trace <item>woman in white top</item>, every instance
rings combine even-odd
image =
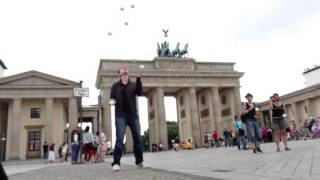
[[[90,127],[88,125],[85,129],[85,130],[83,134],[83,140],[84,148],[85,160],[87,163],[90,162],[91,158],[94,154],[94,148],[93,144],[94,140],[93,135],[91,132],[89,132]]]

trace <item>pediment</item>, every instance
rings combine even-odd
[[[76,82],[72,81],[58,77],[36,71],[29,71],[23,73],[10,76],[2,78],[0,78],[0,86],[67,86],[79,84]]]

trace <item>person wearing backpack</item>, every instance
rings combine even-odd
[[[238,150],[241,150],[241,146],[242,144],[242,149],[245,150],[246,150],[246,142],[245,135],[244,126],[241,120],[239,115],[237,115],[235,116],[234,127],[237,139],[237,142]]]

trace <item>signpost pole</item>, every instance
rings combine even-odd
[[[78,97],[80,98],[80,124],[82,130],[83,116],[82,102],[82,96]],[[80,84],[81,89],[82,87],[83,81],[81,79]]]
[[[74,88],[74,96],[78,98],[79,103],[78,106],[80,113],[80,126],[82,129],[83,119],[83,114],[82,101],[82,97],[89,97],[89,89],[87,88],[82,88],[83,81],[80,81],[80,88]]]

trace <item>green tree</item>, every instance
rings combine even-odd
[[[167,121],[167,125],[168,139],[168,144],[169,148],[172,148],[172,145],[171,140],[176,138],[178,135],[178,126],[177,122],[171,121]],[[149,146],[149,130],[150,129],[146,130],[142,136],[142,140],[145,150],[146,151],[150,151]]]
[[[171,140],[176,138],[178,135],[178,126],[177,122],[171,121],[167,121],[167,125],[168,139],[168,145],[171,150],[172,146]]]

